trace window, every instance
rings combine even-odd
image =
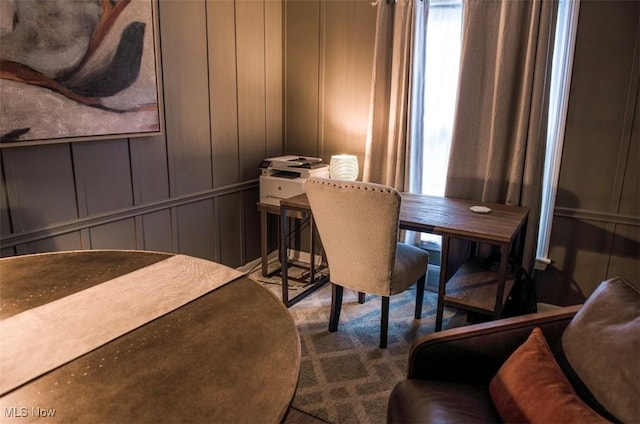
[[[551,230],[563,143],[569,91],[571,76],[579,7],[579,0],[560,0],[559,5],[554,48],[551,81],[547,141],[544,171],[542,201],[536,258],[536,269],[544,269],[550,262],[548,255]]]
[[[422,176],[422,193],[432,195],[443,196],[444,192],[452,133],[457,93],[459,64],[460,60],[462,28],[462,0],[445,0],[435,1],[431,0],[427,24],[426,47],[426,52],[424,60],[425,74],[423,130],[424,143],[423,150],[423,167],[430,171]]]
[[[425,52],[415,65],[421,70],[415,74],[424,79],[422,95],[417,94],[413,102],[420,101],[422,106],[414,109],[421,112],[423,146],[414,151],[425,172],[412,179],[410,190],[424,194],[440,196],[444,193],[456,102],[462,34],[463,0],[430,0],[428,18],[423,44]],[[544,175],[542,206],[536,257],[536,268],[543,269],[549,261],[547,257],[561,156],[574,46],[579,4],[579,0],[560,0],[559,4],[552,69],[547,144]],[[421,241],[439,243],[439,236],[421,234]],[[425,29],[418,24],[416,34]],[[416,44],[416,58],[421,56]]]
[[[421,174],[420,181],[411,188],[423,194],[443,196],[444,194],[457,93],[459,65],[461,51],[463,0],[431,0],[429,5],[425,44],[425,52],[415,65],[423,67],[421,71],[424,79],[424,92],[422,98],[422,138],[424,142],[420,150],[422,169],[429,171]],[[439,244],[441,237],[423,232],[420,236],[422,242]]]

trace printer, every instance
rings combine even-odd
[[[304,193],[304,184],[307,178],[312,177],[329,177],[329,165],[322,163],[322,158],[295,156],[290,155],[264,159],[259,166],[261,170],[261,174],[259,178],[260,192],[260,203],[268,204],[279,206],[281,199],[289,198]]]

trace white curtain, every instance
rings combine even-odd
[[[425,148],[423,119],[425,114],[425,105],[424,98],[426,86],[426,66],[427,22],[429,14],[429,0],[418,0],[415,4],[415,13],[412,52],[413,58],[411,62],[410,113],[408,125],[410,129],[409,136],[409,160],[407,172],[408,176],[408,182],[405,186],[405,190],[415,193],[421,193],[424,176],[423,169],[423,160]]]
[[[416,44],[415,54],[418,65],[423,70],[422,75],[424,82],[424,93],[414,93],[423,95],[422,104],[424,110],[420,110],[416,120],[422,129],[421,137],[411,139],[424,141],[414,144],[421,146],[421,151],[412,152],[425,170],[424,175],[414,175],[421,180],[417,181],[410,180],[410,191],[438,196],[444,195],[448,161],[456,102],[461,44],[463,0],[454,0],[440,3],[432,2],[429,8],[428,29],[423,29],[426,43],[422,46]]]

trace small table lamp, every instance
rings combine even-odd
[[[342,154],[338,155],[332,155],[330,161],[330,178],[341,180],[354,181],[357,179],[359,170],[357,157],[355,155]]]

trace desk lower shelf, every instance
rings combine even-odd
[[[487,315],[493,315],[495,305],[498,286],[498,273],[486,267],[484,258],[478,257],[472,257],[463,264],[454,275],[447,281],[446,286],[444,300],[444,304]],[[515,275],[507,275],[505,282],[502,308],[507,300],[515,283]]]

